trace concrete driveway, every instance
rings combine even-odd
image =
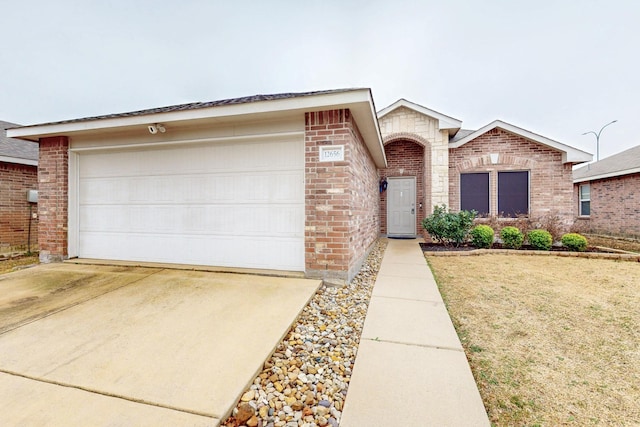
[[[320,284],[317,280],[268,277],[251,275],[119,266],[78,265],[65,263],[45,265],[0,276],[0,396],[0,425],[97,425],[163,425],[216,426],[228,413]]]

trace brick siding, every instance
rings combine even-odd
[[[27,201],[27,191],[37,189],[37,166],[0,162],[0,251],[27,250],[29,239],[31,243],[31,250],[37,249],[38,227],[38,219],[30,219],[31,208],[34,215],[37,211],[37,205],[32,204]],[[29,238],[29,225],[31,221],[31,235]]]
[[[574,215],[579,216],[579,207],[578,190],[580,184],[590,184],[590,217],[579,217],[576,224],[580,231],[624,237],[640,238],[640,172],[623,176],[597,180],[576,184],[574,188]]]
[[[425,181],[429,179],[425,167],[425,148],[417,143],[410,140],[396,140],[385,145],[385,151],[387,159],[388,168],[379,169],[379,175],[386,178],[393,177],[416,177],[416,230],[420,235],[421,231],[421,222],[426,213],[430,213],[431,209],[430,202],[430,195],[425,193]],[[380,193],[380,229],[382,234],[387,234],[387,192]],[[402,174],[399,169],[403,169]],[[422,208],[419,207],[422,202]]]
[[[350,280],[356,273],[379,233],[378,200],[378,176],[374,162],[366,147],[349,110],[339,110],[305,113],[305,256],[306,272],[309,277],[317,277],[328,279]],[[324,145],[344,145],[344,161],[326,162],[319,162],[319,147]]]
[[[471,172],[490,172],[490,214],[497,215],[497,173],[501,171],[529,171],[530,183],[530,218],[539,218],[556,214],[567,227],[574,219],[572,171],[571,164],[563,164],[561,152],[500,129],[493,129],[458,148],[451,149],[449,155],[449,206],[456,210],[460,208],[460,174]],[[489,153],[498,154],[498,163],[492,164]]]
[[[67,137],[50,137],[40,139],[40,147],[38,177],[39,194],[38,213],[40,219],[39,230],[40,262],[59,262],[68,257],[67,249],[68,245],[67,238],[68,216],[68,153],[69,143]]]

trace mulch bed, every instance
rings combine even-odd
[[[471,251],[480,249],[470,244],[464,244],[458,247],[445,245],[441,243],[419,243],[424,252],[442,252]],[[601,248],[592,247],[588,247],[585,252],[598,253],[611,253]],[[570,252],[568,248],[560,246],[554,246],[549,250],[552,252]],[[494,243],[490,249],[508,249],[499,243]],[[523,245],[519,250],[527,251],[528,250],[539,250],[527,245]]]

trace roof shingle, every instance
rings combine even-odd
[[[626,174],[628,171],[640,169],[640,145],[627,150],[574,170],[573,175],[574,181],[586,181],[593,177],[603,176],[616,176]]]
[[[172,112],[192,110],[229,105],[243,104],[264,101],[269,101],[309,96],[347,92],[359,89],[360,88],[351,88],[347,89],[339,89],[294,93],[289,93],[258,95],[204,102],[197,102],[161,107],[128,112],[103,115],[81,118],[52,122],[37,124],[23,127],[65,124],[115,118],[130,117]]]
[[[6,129],[20,126],[11,122],[0,121],[0,157],[7,157],[34,161],[38,161],[39,147],[39,143],[12,138],[8,138],[6,135]]]

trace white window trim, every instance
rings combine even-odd
[[[591,193],[590,184],[580,184],[578,190],[579,212],[579,216],[584,217],[590,217],[590,213],[588,214],[583,214],[582,209],[582,203],[588,201],[589,203],[589,211],[590,211]],[[589,198],[587,199],[583,199],[582,196],[582,188],[585,187],[589,187]]]

